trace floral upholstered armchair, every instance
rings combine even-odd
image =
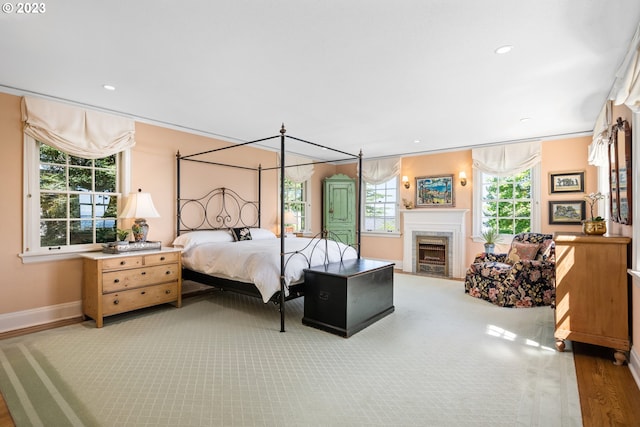
[[[498,254],[482,253],[478,255],[466,273],[465,284],[465,292],[472,296],[486,300],[503,307],[526,307],[550,305],[555,305],[555,243],[550,234],[527,233],[520,233],[514,237],[509,252]]]

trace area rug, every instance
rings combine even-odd
[[[181,309],[167,305],[106,318],[104,328],[97,329],[93,321],[0,341],[0,387],[17,425],[159,426],[582,426],[573,354],[554,351],[552,310],[548,307],[513,309],[498,307],[464,294],[462,282],[402,274],[394,275],[395,312],[347,339],[302,325],[303,298],[287,303],[287,331],[281,334],[277,306],[232,293],[217,292],[186,298]]]

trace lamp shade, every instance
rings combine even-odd
[[[130,193],[124,208],[120,215],[120,218],[156,218],[160,216],[154,206],[150,193],[139,191],[135,193]]]
[[[291,211],[286,211],[284,217],[284,224],[294,224],[297,222],[294,213]]]

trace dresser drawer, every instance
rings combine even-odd
[[[102,261],[102,270],[109,270],[139,267],[143,265],[143,256],[132,256],[130,257],[119,257],[110,259],[106,259]]]
[[[179,276],[179,271],[178,264],[168,264],[166,265],[161,265],[108,272],[103,273],[102,278],[103,285],[102,292],[105,293],[114,292],[148,285],[173,281],[177,280]]]
[[[177,301],[178,297],[178,282],[172,282],[159,285],[145,287],[102,295],[102,301],[103,315],[109,315],[169,302]]]
[[[171,252],[169,253],[163,253],[147,255],[144,256],[144,264],[145,266],[178,262],[180,256],[180,252]]]

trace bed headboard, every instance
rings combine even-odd
[[[179,235],[183,232],[198,230],[210,230],[227,229],[239,227],[260,227],[260,203],[256,201],[250,201],[243,198],[236,192],[228,188],[220,187],[212,190],[202,197],[194,199],[178,199],[177,216],[177,234]]]

